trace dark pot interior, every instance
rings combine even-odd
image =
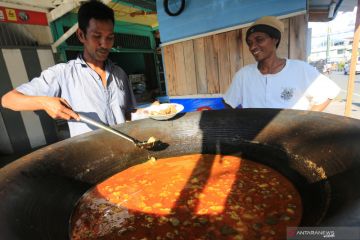
[[[152,151],[138,149],[128,142],[101,130],[93,132],[57,143],[32,153],[8,165],[0,170],[0,227],[1,239],[69,239],[69,221],[74,207],[81,196],[94,185],[118,172],[136,164],[146,161],[151,156],[158,158],[197,153],[231,154],[240,153],[248,159],[271,166],[289,178],[298,189],[302,197],[304,210],[301,226],[360,226],[360,192],[356,186],[360,181],[360,121],[353,119],[323,113],[289,110],[261,109],[247,109],[239,111],[234,110],[197,112],[184,114],[171,121],[157,121],[150,119],[142,120],[119,125],[118,129],[140,140],[146,140],[152,135],[164,143],[161,148],[157,148]]]

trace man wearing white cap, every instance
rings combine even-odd
[[[303,61],[286,59],[278,57],[276,51],[280,43],[281,37],[284,31],[284,26],[282,22],[275,17],[271,16],[261,18],[251,25],[246,34],[246,42],[257,63],[245,66],[236,73],[229,88],[223,97],[225,103],[233,108],[237,108],[240,104],[242,108],[281,108],[305,110],[321,111],[326,108],[333,98],[337,96],[340,90],[338,86],[331,80],[317,71],[315,68]]]

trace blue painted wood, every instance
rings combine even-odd
[[[173,17],[167,15],[164,10],[163,5],[163,0],[157,0],[157,10],[161,42],[163,43],[196,35],[218,30],[247,23],[252,22],[260,17],[267,15],[280,16],[292,13],[306,10],[306,0],[186,0],[186,5],[184,10],[180,15]],[[179,0],[172,0],[171,2],[181,1]]]

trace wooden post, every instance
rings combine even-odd
[[[357,7],[356,21],[355,25],[355,29],[352,48],[351,62],[350,66],[348,83],[347,94],[345,110],[345,116],[350,117],[351,112],[352,100],[353,93],[354,89],[355,73],[358,56],[358,46],[360,38],[360,10],[359,8],[360,4],[360,0],[358,0]]]

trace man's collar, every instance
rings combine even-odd
[[[84,67],[88,67],[88,65],[85,60],[84,61],[83,55],[81,52],[77,57],[75,61],[76,64],[81,64],[83,68]],[[114,64],[110,59],[106,59],[108,60],[105,60],[105,69],[113,69],[111,68],[115,65]]]
[[[75,60],[76,65],[77,64],[81,64],[83,68],[84,67],[87,67],[88,66],[83,58],[81,53],[79,54],[78,55],[76,59]]]

